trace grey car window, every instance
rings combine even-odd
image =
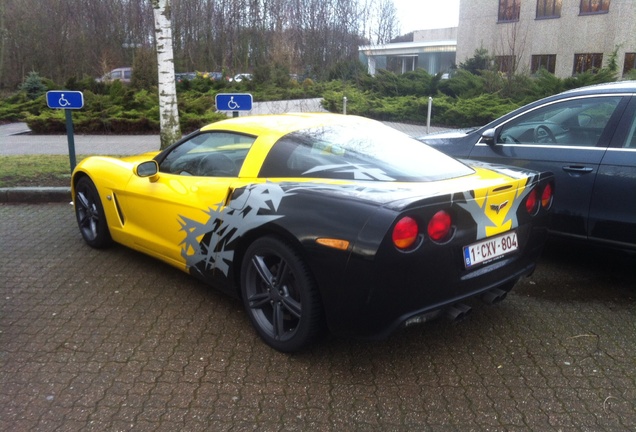
[[[543,106],[510,121],[503,126],[496,137],[497,143],[508,144],[566,145],[571,146],[596,146],[608,122],[620,101],[620,96],[612,97],[597,97],[572,99]]]

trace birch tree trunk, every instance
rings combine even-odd
[[[151,0],[152,4],[155,24],[155,35],[158,66],[158,83],[160,118],[160,137],[161,149],[165,148],[176,141],[181,138],[175,79],[172,39],[171,18],[171,0]]]

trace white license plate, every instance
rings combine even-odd
[[[468,268],[472,266],[490,261],[504,256],[518,250],[517,236],[515,230],[502,235],[486,239],[482,241],[472,244],[463,248],[465,267]]]

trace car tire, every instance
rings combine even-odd
[[[80,232],[85,242],[90,246],[94,248],[103,248],[109,246],[112,242],[106,219],[104,210],[97,190],[93,182],[87,177],[82,177],[78,181],[74,189],[74,204],[77,221]]]
[[[244,305],[252,324],[261,338],[270,346],[282,352],[294,352],[302,349],[315,339],[323,327],[322,308],[316,284],[307,266],[297,252],[285,242],[275,237],[262,237],[251,244],[245,254],[241,271],[241,292]]]

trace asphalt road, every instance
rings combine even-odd
[[[535,275],[520,282],[505,301],[495,306],[480,306],[464,321],[452,323],[444,319],[400,331],[387,340],[373,343],[327,337],[306,352],[287,356],[267,348],[255,335],[239,302],[219,294],[176,269],[120,246],[97,252],[82,242],[69,204],[0,204],[0,431],[418,431],[636,431],[636,258],[564,243],[549,243]]]
[[[26,123],[0,124],[0,156],[65,154],[69,155],[69,144],[67,135],[32,135]],[[160,147],[160,139],[158,135],[90,135],[74,134],[74,149],[76,155],[130,155],[153,151],[157,151]],[[69,187],[36,187],[0,188],[0,203],[13,202],[64,202],[69,200],[70,194],[70,184]],[[303,112],[320,110],[320,104],[318,99],[308,99],[304,100],[255,103],[254,114],[270,114],[294,111]],[[384,122],[389,126],[415,137],[443,130],[443,128],[390,122]]]
[[[128,155],[160,150],[160,139],[158,135],[84,135],[78,134],[73,137],[76,155],[93,155],[97,154],[118,155]],[[32,154],[69,154],[68,139],[66,135],[35,135],[27,133],[10,134],[15,130],[22,130],[19,125],[10,125],[0,126],[0,155],[6,156]],[[416,137],[425,135],[427,128],[423,126],[389,122],[384,122],[388,125]],[[440,131],[445,129],[430,127],[431,132]]]

